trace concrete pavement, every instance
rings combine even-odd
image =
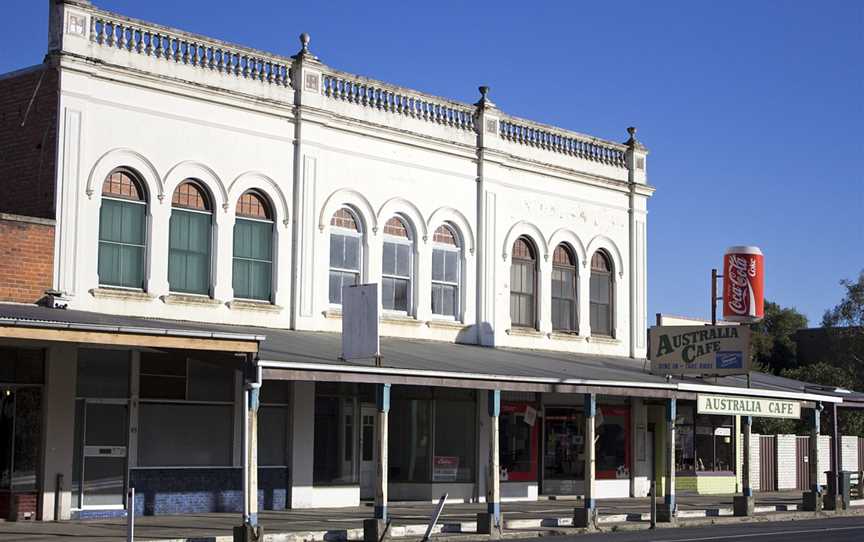
[[[288,542],[362,539],[362,520],[373,516],[370,505],[353,508],[294,510],[261,513],[260,521],[270,539]],[[104,542],[125,541],[125,519],[63,522],[0,522],[0,541],[45,542],[96,540]],[[222,514],[136,517],[136,540],[230,540],[232,527],[239,522],[239,514]],[[505,529],[514,534],[519,531],[568,529],[572,524],[573,508],[583,505],[580,499],[546,499],[534,502],[504,503]],[[608,499],[599,501],[600,525],[617,528],[627,524],[644,529],[648,518],[650,499]],[[434,503],[390,503],[390,514],[393,521],[390,534],[394,537],[418,537],[422,535],[434,507]],[[732,495],[720,496],[679,496],[679,519],[732,516]],[[474,533],[476,513],[485,511],[485,504],[447,504],[437,529],[444,533]],[[795,492],[757,494],[757,510],[765,513],[796,510],[802,494]]]

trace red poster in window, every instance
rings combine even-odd
[[[536,405],[532,403],[502,403],[499,421],[499,453],[501,468],[501,481],[537,481],[537,476],[539,423],[536,422]]]

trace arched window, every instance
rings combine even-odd
[[[578,331],[577,319],[576,260],[572,251],[566,244],[559,244],[553,252],[553,262],[551,291],[552,299],[552,322],[554,331],[572,332]]]
[[[451,227],[443,225],[436,229],[433,235],[432,266],[432,297],[431,301],[433,314],[458,318],[460,297],[461,259],[461,250],[457,236]]]
[[[361,277],[362,248],[360,223],[353,211],[346,208],[341,208],[331,217],[330,244],[329,303],[341,305],[342,301],[342,287],[350,285],[359,284]]]
[[[129,171],[120,169],[109,174],[103,182],[100,214],[98,264],[98,280],[100,285],[143,289],[145,280],[146,236],[146,216],[147,208],[146,197],[141,184]]]
[[[394,217],[388,220],[384,227],[384,239],[383,246],[381,296],[383,309],[410,313],[412,309],[413,244],[410,230],[402,219]]]
[[[233,286],[235,298],[270,301],[272,293],[273,218],[270,205],[263,195],[255,191],[249,191],[241,195],[237,202],[233,246]]]
[[[601,335],[612,336],[613,330],[612,321],[613,317],[612,306],[613,292],[612,275],[612,267],[608,257],[603,251],[596,251],[592,257],[591,264],[590,291],[590,323],[592,335]]]
[[[210,289],[211,267],[211,247],[212,205],[210,197],[202,185],[196,181],[189,179],[180,184],[175,191],[172,198],[172,209],[170,222],[168,275],[170,291],[182,293],[208,294]]]
[[[537,260],[536,251],[532,243],[526,238],[522,237],[515,241],[512,250],[510,281],[510,306],[511,322],[513,326],[536,328],[536,278]]]

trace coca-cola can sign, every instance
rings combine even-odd
[[[724,257],[724,265],[723,316],[724,320],[738,322],[755,322],[761,320],[764,316],[764,258],[760,248],[753,246],[736,246],[728,248]]]

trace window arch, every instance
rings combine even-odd
[[[330,220],[330,261],[329,284],[329,303],[341,305],[342,301],[342,287],[350,285],[359,284],[361,279],[361,264],[363,259],[362,248],[362,233],[361,224],[355,212],[347,207],[343,207],[336,211]]]
[[[272,207],[266,197],[258,191],[250,190],[241,195],[236,204],[233,246],[233,271],[232,280],[235,298],[270,301],[272,297],[273,233],[274,227]]]
[[[593,254],[591,261],[590,292],[590,323],[592,335],[600,335],[613,336],[613,325],[613,270],[609,256],[604,251],[598,251]]]
[[[512,250],[510,281],[510,303],[511,325],[518,327],[527,327],[536,328],[536,300],[537,278],[537,252],[533,243],[527,237],[520,237],[514,242]]]
[[[576,260],[573,250],[567,245],[562,243],[555,248],[553,254],[553,262],[551,292],[552,300],[552,318],[553,330],[572,333],[578,331],[577,279],[577,271]]]
[[[147,200],[142,184],[130,170],[118,169],[109,174],[103,181],[99,228],[98,279],[100,285],[143,289],[145,277]]]
[[[411,313],[413,309],[413,278],[414,266],[413,259],[414,255],[412,233],[406,222],[401,217],[392,217],[385,223],[383,241],[381,296],[383,309],[387,310]]]
[[[170,290],[181,293],[208,294],[210,289],[211,270],[212,198],[200,182],[193,179],[186,179],[176,188],[172,197],[172,209],[170,223],[168,277]]]
[[[432,313],[436,315],[458,318],[460,311],[461,283],[461,264],[462,256],[459,238],[454,229],[448,225],[440,225],[433,234],[432,263],[432,291],[431,302]]]

